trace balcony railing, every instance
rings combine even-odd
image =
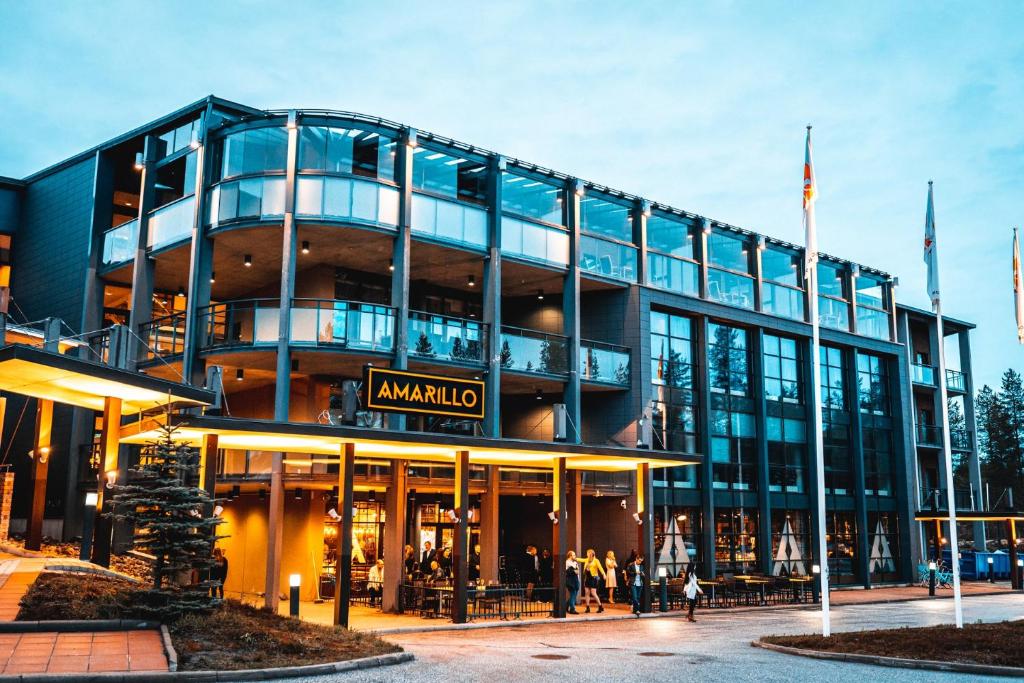
[[[950,431],[950,445],[952,449],[962,451],[969,451],[973,449],[973,431],[964,429],[959,429]]]
[[[392,308],[376,304],[328,299],[292,299],[290,344],[303,346],[346,348],[378,352],[392,352],[394,348],[393,328],[394,314]],[[250,299],[215,304],[198,310],[200,347],[205,350],[226,347],[251,346],[269,346],[277,344],[279,331],[280,303],[279,299]]]
[[[630,386],[630,352],[628,348],[594,341],[581,340],[580,359],[580,380],[622,386]]]
[[[948,509],[948,495],[946,489],[922,487],[921,491],[920,510],[925,511],[944,511]],[[958,511],[969,511],[981,509],[981,501],[974,498],[971,489],[954,489],[954,501]]]
[[[411,310],[408,335],[410,342],[409,354],[416,357],[474,364],[482,364],[487,360],[486,337],[487,326],[477,321]]]
[[[912,382],[916,384],[920,384],[933,387],[936,386],[936,369],[934,366],[915,363],[911,365]]]
[[[942,429],[936,425],[922,424],[916,424],[916,438],[918,446],[942,447]]]
[[[487,213],[485,209],[456,202],[448,201],[416,193],[412,198],[412,221],[411,228],[414,233],[426,234],[439,240],[486,248],[488,244],[487,227]]]
[[[133,260],[138,240],[138,223],[137,218],[124,223],[105,232],[103,237],[102,258],[102,265],[106,266]]]
[[[502,368],[520,372],[529,372],[543,374],[563,375],[568,373],[568,340],[564,336],[508,326],[502,326],[500,360]]]
[[[184,351],[185,339],[186,316],[184,311],[178,311],[171,314],[159,317],[141,325],[140,330],[140,335],[146,346],[142,362],[153,360],[157,358],[169,358],[181,355]]]
[[[966,379],[964,374],[958,370],[950,369],[946,369],[946,374],[947,390],[962,393],[966,393]]]
[[[147,240],[147,246],[151,249],[157,249],[190,238],[193,226],[195,209],[195,195],[190,195],[154,210],[149,216]]]

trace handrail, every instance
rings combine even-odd
[[[521,336],[540,339],[548,338],[549,337],[568,341],[569,337],[555,333],[551,333],[508,325],[502,324],[502,333],[507,332]]]
[[[189,199],[193,199],[195,195],[194,191],[190,193],[162,205],[151,210],[148,214],[149,216],[153,216],[170,208]]]
[[[621,352],[627,354],[632,350],[628,347],[599,341],[584,339],[580,339],[580,346],[596,349],[601,349],[616,352]]]

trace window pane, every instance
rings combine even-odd
[[[681,218],[674,220],[655,214],[648,217],[647,222],[647,244],[648,248],[666,253],[675,256],[691,259],[695,259],[694,246],[694,236],[697,230],[690,220]]]
[[[560,186],[505,172],[502,177],[502,207],[504,211],[554,224],[564,224],[562,206],[563,190]]]
[[[413,172],[413,186],[418,189],[422,189],[455,199],[480,204],[486,204],[486,190],[487,170],[484,164],[418,147],[414,149]]]
[[[632,234],[631,211],[630,207],[589,196],[584,196],[580,201],[581,231],[603,235],[627,242],[632,242]]]
[[[718,266],[743,273],[750,273],[748,251],[744,242],[743,238],[726,234],[716,230],[710,236],[708,241],[709,247],[709,264]]]
[[[797,287],[801,286],[799,266],[800,260],[799,256],[791,252],[778,250],[770,247],[761,252],[762,276],[766,280]]]

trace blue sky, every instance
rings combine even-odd
[[[0,11],[0,175],[20,177],[210,93],[258,107],[337,108],[383,116],[789,241],[802,242],[800,203],[804,125],[814,123],[820,249],[900,276],[899,300],[927,307],[921,248],[927,181],[934,179],[945,312],[978,323],[973,339],[976,383],[993,383],[1008,365],[1024,370],[1024,350],[1015,342],[1010,265],[1011,228],[1024,220],[1024,4],[1007,2],[963,3],[693,3],[531,2],[359,3],[337,2],[138,3],[1,3]]]

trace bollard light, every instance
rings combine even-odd
[[[929,596],[934,596],[936,588],[936,577],[937,563],[934,561],[930,561],[928,565],[929,573]]]
[[[289,584],[290,588],[289,601],[290,602],[289,611],[291,617],[299,617],[299,593],[301,582],[301,574],[296,574],[289,575]]]
[[[659,612],[668,612],[668,600],[667,577],[667,569],[663,566],[658,568],[659,592]]]
[[[821,568],[819,564],[813,564],[811,570],[813,575],[812,592],[812,598],[814,603],[817,604],[820,599],[820,576]]]
[[[995,582],[994,569],[994,558],[990,556],[987,559],[988,566],[989,582],[993,583]]]
[[[82,537],[80,545],[80,560],[85,561],[90,561],[91,547],[96,509],[98,502],[98,492],[87,492],[85,495],[85,503],[86,509],[84,512],[82,522]]]
[[[87,492],[85,496],[85,505],[89,507],[96,507],[98,503],[98,492]]]
[[[1018,586],[1020,590],[1024,591],[1024,559],[1018,558],[1016,563],[1017,565],[1018,582]]]

